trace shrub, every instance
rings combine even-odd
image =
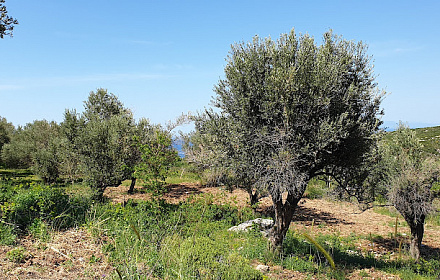
[[[65,228],[84,221],[85,215],[91,204],[91,199],[84,197],[69,197],[62,189],[46,186],[31,184],[29,188],[18,188],[15,194],[11,195],[8,200],[1,205],[2,217],[6,221],[15,225],[21,230],[27,229],[32,223],[38,219],[49,226],[60,228]]]
[[[0,244],[3,245],[12,245],[14,244],[16,239],[16,235],[15,235],[12,227],[1,222],[0,223]]]
[[[40,186],[36,185],[28,190],[21,190],[11,199],[11,203],[9,209],[7,209],[7,217],[9,221],[17,225],[22,230],[29,226],[36,218],[40,218],[46,222],[51,223],[61,214],[68,209],[69,203],[69,197],[60,190],[46,186]]]
[[[44,242],[48,241],[50,238],[49,228],[48,227],[46,223],[41,220],[42,219],[36,218],[29,227],[28,229],[30,234],[35,238],[40,240]]]

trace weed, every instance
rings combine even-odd
[[[0,221],[0,244],[3,245],[13,245],[15,242],[17,237],[11,225],[5,224],[4,222]]]
[[[365,271],[360,271],[359,274],[360,277],[370,277],[370,275]]]
[[[6,253],[6,256],[11,262],[20,263],[24,262],[29,256],[28,252],[22,247],[17,247],[12,249]]]
[[[36,219],[35,219],[29,227],[28,230],[31,235],[35,238],[41,240],[39,241],[45,242],[49,241],[50,237],[50,234],[48,226],[45,222],[38,218]]]
[[[89,264],[91,264],[96,263],[101,261],[101,258],[96,257],[93,253],[92,255],[89,259]]]

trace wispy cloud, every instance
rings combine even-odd
[[[370,44],[370,49],[375,57],[387,57],[405,55],[411,53],[420,52],[424,50],[425,46],[421,45],[417,45],[411,42],[393,41],[386,41],[384,42],[378,42]]]
[[[34,77],[30,78],[29,77],[17,78],[13,80],[9,80],[7,84],[2,84],[0,79],[0,91],[10,91],[27,89],[33,87],[43,87],[64,86],[68,86],[74,84],[94,82],[122,82],[140,80],[152,80],[165,79],[173,76],[170,75],[152,74],[141,73],[113,73],[109,74],[98,74],[71,76],[38,77]]]
[[[128,42],[132,44],[140,45],[151,46],[168,46],[173,44],[173,42],[160,42],[156,41],[142,40],[129,40]]]
[[[23,88],[23,86],[7,84],[0,84],[0,91],[5,91],[18,90]]]
[[[194,66],[189,64],[156,64],[153,66],[155,69],[162,70],[190,70],[194,69]]]

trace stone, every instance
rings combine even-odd
[[[271,269],[270,268],[269,266],[260,264],[260,265],[257,266],[256,269],[257,270],[261,272],[267,272]]]
[[[236,226],[234,226],[228,229],[229,231],[233,231],[237,232],[242,231],[248,232],[247,231],[252,228],[253,224],[257,224],[260,230],[260,231],[263,235],[263,236],[267,237],[271,228],[272,228],[274,223],[272,219],[266,219],[258,218],[256,219],[247,221]]]

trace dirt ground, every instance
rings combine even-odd
[[[26,249],[27,255],[23,263],[15,263],[8,260],[6,253],[14,247],[0,245],[0,279],[109,279],[108,275],[113,272],[113,267],[106,262],[106,258],[101,252],[101,245],[84,229],[76,228],[54,234],[48,243],[43,243],[28,237],[21,239],[18,245]],[[391,237],[394,230],[395,218],[379,214],[370,209],[362,212],[357,207],[345,202],[335,202],[322,199],[303,199],[300,203],[291,226],[294,229],[300,232],[306,231],[314,233],[335,233],[345,237],[353,234],[365,236],[364,240],[357,245],[360,249],[369,251],[378,256],[395,251],[395,241]],[[241,190],[227,191],[220,188],[209,188],[194,184],[170,185],[165,197],[168,202],[176,203],[187,198],[191,195],[205,193],[211,193],[222,203],[227,201],[234,203],[238,206],[244,206],[248,201],[248,194]],[[440,254],[440,227],[426,225],[422,254]],[[127,195],[128,187],[121,186],[117,188],[108,188],[104,194],[115,203],[124,203],[131,199],[148,199],[148,195],[139,187],[133,195]],[[348,276],[349,279],[401,279],[397,276],[388,274],[371,268],[355,271]],[[267,274],[272,279],[318,279],[299,272],[284,270],[280,267],[272,266]],[[258,210],[268,212],[271,208],[271,202],[269,198],[263,198]],[[406,227],[398,226],[398,233],[402,235],[403,240],[410,233]],[[368,236],[382,236],[381,240],[368,241]]]

